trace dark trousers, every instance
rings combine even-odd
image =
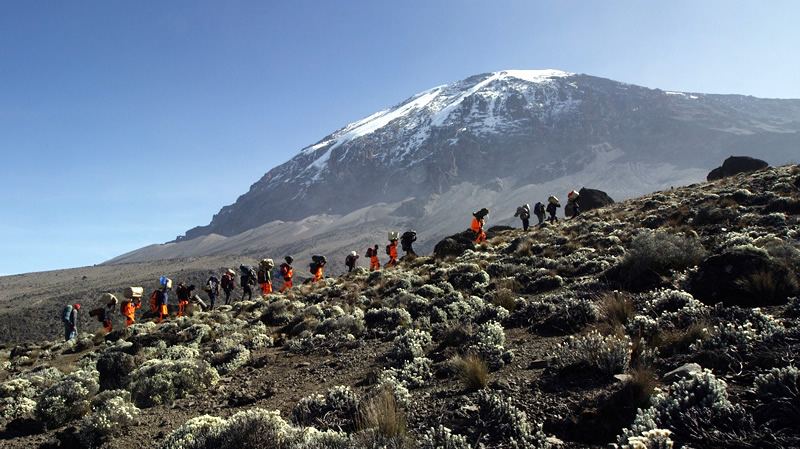
[[[252,300],[252,295],[253,293],[250,284],[246,284],[242,286],[243,292],[242,296],[242,300],[244,300],[246,294],[248,296],[248,300]]]
[[[529,227],[529,218],[521,218],[523,227],[523,230],[527,231]]]
[[[544,222],[545,216],[545,214],[541,213],[543,214],[537,214],[538,224],[540,225]]]
[[[210,305],[210,310],[213,310],[217,296],[217,293],[212,291],[208,293]]]
[[[232,289],[223,289],[223,290],[225,294],[225,305],[229,305],[230,303],[230,298],[232,291]]]

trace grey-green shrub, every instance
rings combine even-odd
[[[204,391],[219,381],[219,374],[207,361],[196,359],[166,360],[155,359],[146,362],[131,374],[130,390],[135,403],[141,407],[147,407],[159,404],[168,404],[179,398]]]
[[[327,391],[325,395],[315,394],[302,398],[295,406],[292,411],[292,421],[305,426],[313,425],[325,429],[331,428],[352,429],[355,424],[355,420],[358,410],[359,399],[349,386],[335,386]]]
[[[122,433],[126,427],[133,425],[140,412],[138,408],[130,402],[130,393],[125,390],[107,390],[96,395],[92,401],[92,412],[83,418],[79,431],[79,438],[86,447],[95,447],[100,445],[111,437]]]
[[[74,419],[82,417],[89,412],[92,399],[99,389],[98,372],[93,370],[78,370],[64,377],[45,390],[39,395],[34,413],[36,418],[48,428],[58,427]]]
[[[504,397],[497,393],[484,391],[480,391],[477,396],[478,412],[476,430],[484,434],[491,442],[504,444],[508,447],[529,448],[545,448],[549,446],[540,426],[533,425],[528,421],[526,413],[512,404],[509,398]]]
[[[632,342],[628,336],[618,337],[613,335],[605,336],[594,330],[585,335],[577,337],[571,336],[568,341],[559,347],[557,359],[558,365],[563,367],[579,363],[585,363],[609,375],[623,373],[629,366],[631,358]]]
[[[466,437],[461,435],[455,434],[448,428],[442,425],[427,429],[421,436],[419,442],[419,449],[469,449],[472,447],[468,442]]]

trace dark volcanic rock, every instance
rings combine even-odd
[[[468,250],[475,250],[474,237],[474,232],[467,230],[460,233],[447,237],[436,244],[433,252],[435,258],[442,258],[452,256],[459,256]]]
[[[490,239],[494,237],[503,232],[509,231],[514,229],[516,229],[510,226],[498,225],[497,226],[493,226],[486,230],[487,238],[488,239]]]
[[[793,272],[784,265],[762,254],[745,251],[733,251],[709,257],[700,264],[696,273],[691,279],[690,291],[696,298],[709,305],[721,302],[728,306],[757,307],[784,304],[788,297],[799,294],[797,280]]]
[[[766,161],[746,156],[731,156],[724,161],[721,167],[717,167],[708,174],[707,179],[709,181],[720,179],[742,173],[750,172],[766,168],[769,166]]]
[[[579,204],[582,212],[606,206],[614,203],[614,201],[607,193],[600,190],[585,188],[586,187],[579,189]]]

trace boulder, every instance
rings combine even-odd
[[[467,230],[462,232],[445,238],[436,244],[433,251],[435,258],[454,257],[458,257],[468,250],[475,250],[474,237],[474,232]]]
[[[585,188],[580,188],[579,195],[579,204],[582,212],[606,206],[614,203],[614,201],[607,193],[600,190]]]
[[[496,225],[498,226],[493,226],[489,228],[486,230],[487,238],[487,239],[491,239],[492,238],[503,232],[504,232],[516,229],[510,226],[500,225]]]
[[[702,372],[702,368],[699,364],[695,363],[689,363],[681,366],[669,372],[664,375],[663,380],[668,383],[676,382],[678,380],[690,377],[693,374]]]
[[[725,160],[721,166],[714,169],[707,176],[707,180],[711,181],[735,175],[741,173],[745,173],[763,169],[769,167],[768,163],[762,160],[746,156],[731,156]]]
[[[785,304],[788,298],[799,293],[797,280],[795,274],[783,264],[774,260],[767,255],[755,251],[733,250],[721,254],[712,256],[701,262],[696,273],[690,279],[690,293],[706,304],[711,305],[720,302],[728,306],[733,305],[744,307],[758,307]]]

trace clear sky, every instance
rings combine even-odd
[[[767,97],[800,98],[800,1],[478,1],[398,0],[176,1],[48,1],[0,0],[0,275],[95,264],[147,244],[171,240],[193,226],[207,224],[221,206],[231,203],[271,168],[345,124],[399,102],[421,90],[479,73],[508,69],[557,68],[663,89],[719,93],[739,93]]]

